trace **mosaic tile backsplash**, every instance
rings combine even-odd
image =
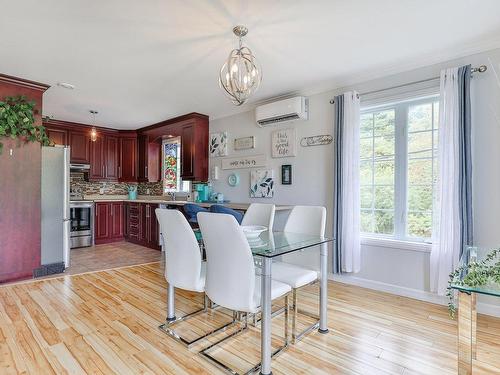
[[[84,174],[79,172],[71,172],[70,177],[70,188],[71,192],[76,192],[83,195],[91,195],[100,194],[101,188],[103,189],[103,195],[121,195],[128,194],[128,185],[138,185],[138,194],[143,195],[147,195],[147,190],[149,187],[149,195],[162,195],[162,182],[154,183],[124,183],[102,182],[98,182],[86,181],[84,178]]]

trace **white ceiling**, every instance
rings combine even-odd
[[[500,0],[357,0],[274,1],[264,0],[233,1],[225,0],[12,0],[3,2],[0,14],[0,72],[46,83],[52,86],[45,94],[43,113],[54,118],[87,123],[91,121],[88,109],[99,110],[97,123],[102,126],[133,129],[192,111],[208,114],[211,118],[225,116],[241,110],[230,103],[218,86],[218,73],[221,65],[236,42],[231,30],[235,24],[245,24],[250,30],[245,42],[253,51],[263,67],[263,81],[261,87],[247,107],[258,101],[306,88],[321,87],[331,88],[489,49],[500,47]],[[68,82],[77,86],[74,91],[56,86],[57,82]]]

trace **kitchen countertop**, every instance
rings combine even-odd
[[[175,201],[169,200],[164,197],[160,196],[147,196],[139,195],[136,200],[129,200],[127,195],[88,195],[84,196],[84,200],[98,202],[128,201],[129,202],[146,203],[165,204],[172,205],[181,206],[189,203],[196,204],[202,207],[209,207],[214,204],[219,204],[217,203],[206,203],[187,201]],[[222,205],[226,206],[226,207],[238,210],[247,210],[251,203],[234,203],[223,203]],[[291,210],[294,206],[286,205],[276,205],[276,211],[282,211]]]

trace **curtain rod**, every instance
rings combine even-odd
[[[362,93],[357,95],[358,100],[360,95],[367,95],[375,93],[382,92],[387,90],[399,88],[426,82],[436,80],[441,78],[439,77],[432,77],[434,78],[422,79],[424,80],[415,81],[399,85],[386,88]],[[471,70],[471,74],[477,72],[482,73],[486,71],[487,70],[487,66],[486,65],[482,65],[474,69],[473,67]],[[330,99],[330,104],[334,104],[334,99]]]

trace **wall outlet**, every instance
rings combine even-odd
[[[146,194],[149,195],[150,195],[150,190],[148,187],[146,190]]]
[[[102,195],[104,194],[105,190],[105,188],[104,187],[100,187],[99,190],[99,194]]]

